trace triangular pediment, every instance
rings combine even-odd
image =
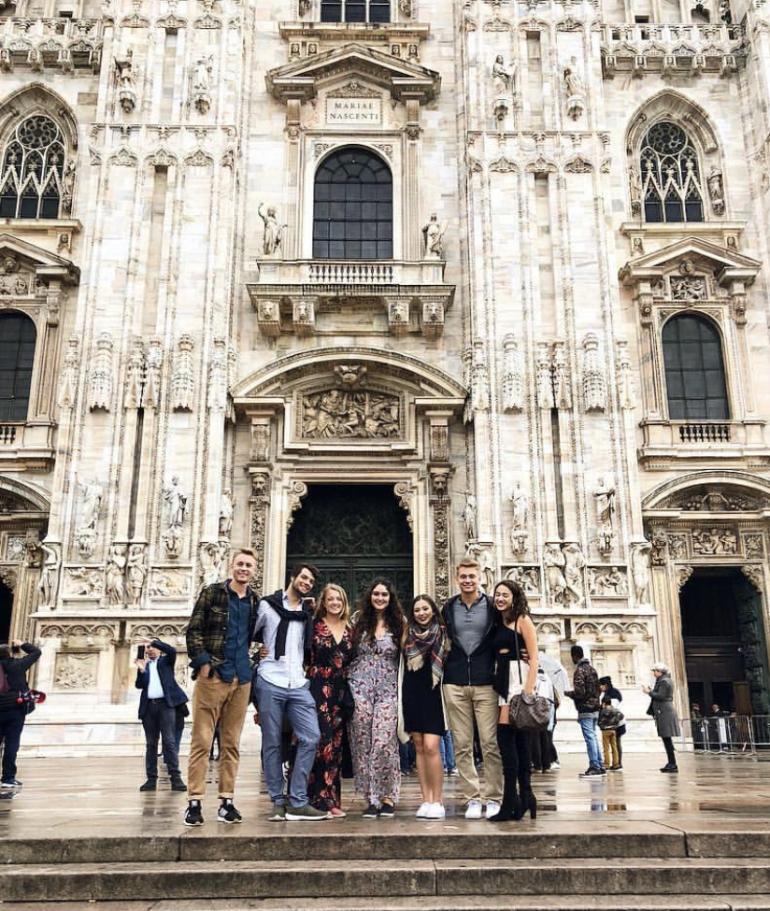
[[[0,272],[8,273],[19,270],[33,272],[42,278],[58,278],[66,284],[77,284],[79,277],[79,269],[69,260],[50,252],[39,246],[7,233],[2,233],[0,237]]]
[[[654,251],[630,260],[620,269],[619,276],[624,284],[631,285],[641,280],[656,278],[673,265],[685,259],[697,259],[706,260],[718,279],[740,280],[747,284],[751,284],[761,268],[759,261],[698,237],[688,236]]]
[[[417,98],[422,102],[429,101],[438,93],[440,86],[440,75],[434,71],[363,45],[351,43],[338,48],[269,70],[265,77],[268,91],[280,100],[300,99],[304,101],[315,97],[320,83],[339,76],[354,77],[371,84],[387,89],[393,98],[399,100],[405,97]]]

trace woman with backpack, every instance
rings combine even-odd
[[[0,644],[0,740],[3,744],[2,773],[0,788],[20,788],[22,783],[16,779],[16,760],[25,719],[31,704],[28,698],[29,688],[26,677],[27,670],[41,657],[41,650],[31,644],[15,641],[10,644]]]

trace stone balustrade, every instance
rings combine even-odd
[[[101,66],[104,20],[97,19],[41,18],[37,19],[10,18],[0,21],[0,69],[8,73],[16,68],[28,68],[38,72],[46,68],[55,68],[65,72],[87,69],[97,72]]]

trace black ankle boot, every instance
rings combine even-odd
[[[529,812],[531,819],[535,819],[537,815],[537,801],[533,792],[530,790],[523,793],[520,802],[520,809],[518,813],[513,816],[514,820],[519,821]]]
[[[520,803],[517,792],[515,775],[504,772],[504,789],[503,798],[499,812],[493,816],[489,818],[489,821],[496,822],[508,821],[516,818],[516,814],[520,809]]]

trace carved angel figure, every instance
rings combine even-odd
[[[105,576],[106,580],[105,587],[108,600],[111,605],[119,605],[124,603],[126,594],[124,579],[124,573],[127,561],[126,546],[121,544],[113,544],[109,550]]]
[[[40,546],[43,556],[41,574],[38,586],[40,597],[40,607],[52,607],[55,599],[60,565],[60,561],[57,544],[41,541]]]
[[[466,540],[471,541],[477,539],[477,514],[476,499],[474,495],[469,492],[466,492],[465,506],[463,512],[463,517],[465,529]]]
[[[438,222],[437,216],[434,212],[430,217],[429,222],[422,228],[422,232],[424,240],[424,254],[425,258],[431,258],[444,259],[444,248],[443,239],[447,224]]]
[[[280,251],[281,246],[286,225],[280,225],[278,221],[276,208],[271,206],[265,210],[264,206],[260,203],[258,207],[258,212],[263,222],[264,227],[263,248],[264,255],[272,255]]]
[[[231,534],[233,523],[234,506],[230,489],[227,489],[223,491],[220,503],[219,522],[219,535],[221,539],[229,540]]]

